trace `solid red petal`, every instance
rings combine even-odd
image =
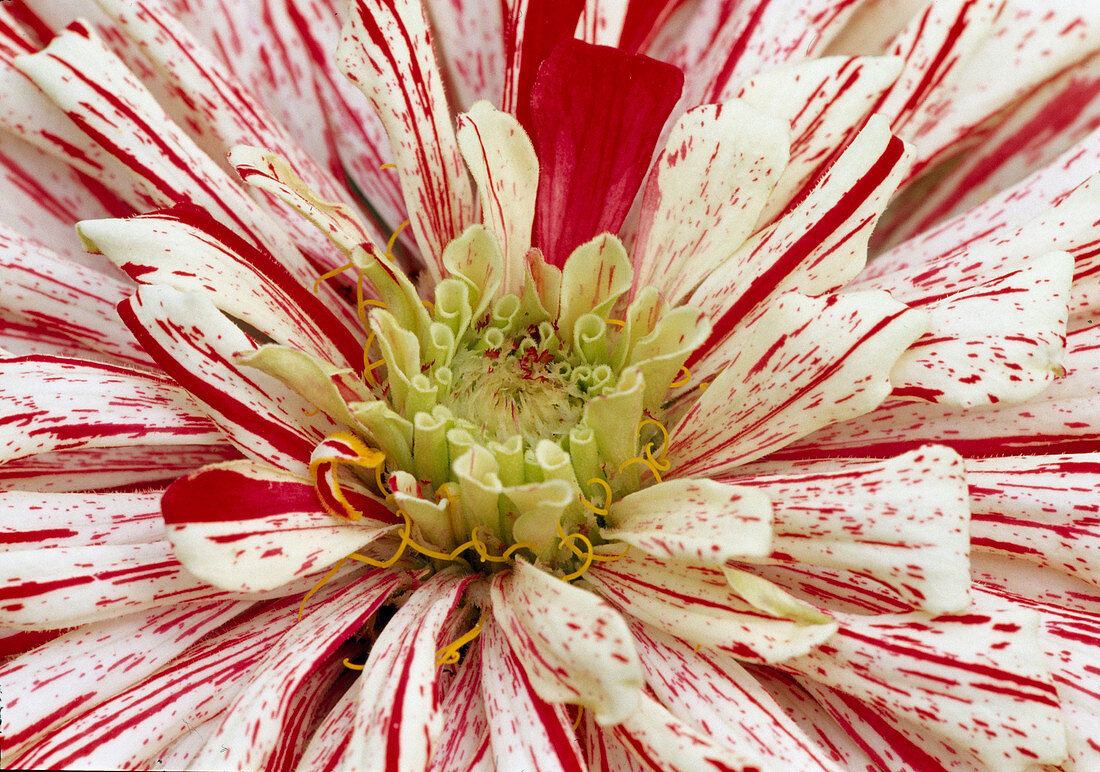
[[[529,128],[541,166],[533,240],[552,264],[560,267],[574,248],[603,232],[617,232],[633,202],[647,170],[663,126],[679,98],[684,75],[674,67],[640,55],[629,55],[611,48],[570,40],[561,44],[542,65],[531,95],[532,118]]]

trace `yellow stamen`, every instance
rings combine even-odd
[[[631,545],[627,544],[625,550],[619,554],[606,556],[593,553],[592,560],[596,562],[615,562],[625,557],[630,552]]]
[[[348,262],[342,266],[325,273],[316,279],[313,286],[313,293],[317,295],[321,283],[340,274],[350,268],[354,267],[354,262]]]
[[[481,616],[476,624],[465,634],[443,648],[437,651],[436,656],[436,667],[446,664],[457,664],[460,659],[460,651],[463,646],[477,638],[480,635],[483,625],[487,618],[488,609],[482,611]]]
[[[434,315],[434,305],[431,301],[427,300],[421,300],[421,302],[425,307],[429,314],[430,315]]]
[[[625,322],[621,320],[613,319],[605,319],[605,323],[613,325],[618,327],[621,329],[625,328]]]
[[[684,375],[682,379],[674,381],[668,385],[671,388],[676,388],[688,384],[691,379],[691,371],[685,366],[681,366],[680,370]]]
[[[669,471],[671,464],[664,455],[659,459],[654,459],[652,453],[653,445],[652,443],[648,443],[645,449],[645,453],[647,460],[653,464],[653,466],[662,471]]]
[[[670,440],[668,432],[664,425],[660,422],[651,418],[646,418],[639,423],[637,429],[637,437],[640,442],[641,439],[642,431],[645,426],[650,425],[656,426],[660,430],[663,439],[661,447],[667,450]]]
[[[350,662],[348,658],[343,659],[343,665],[347,668],[352,670],[361,671],[365,669],[365,665],[357,665]]]
[[[561,577],[562,580],[568,582],[580,577],[591,567],[593,560],[593,546],[590,540],[582,534],[578,533],[572,533],[564,537],[559,544],[559,546],[564,546],[566,541],[580,540],[585,545],[584,556],[584,561],[580,569],[574,572]]]
[[[395,164],[391,163],[381,165],[379,168],[382,170],[391,169],[397,170],[398,168]]]
[[[612,499],[612,491],[608,482],[600,478],[592,478],[586,482],[590,485],[594,483],[603,488],[604,494],[604,503],[603,507],[594,506],[582,493],[581,498],[581,503],[592,512],[598,515],[607,515]]]
[[[335,575],[349,558],[345,557],[340,559],[333,567],[317,584],[304,595],[300,604],[298,615],[298,620],[300,621],[306,602],[326,584]]]
[[[387,496],[392,495],[392,492],[389,487],[383,479],[383,472],[384,464],[380,463],[375,469],[375,478],[376,484],[380,492]]]
[[[709,382],[705,381],[699,384],[698,389],[702,391],[707,389],[708,385],[709,387]]]
[[[500,563],[507,562],[507,557],[491,555],[488,551],[487,546],[478,537],[477,533],[481,526],[475,526],[472,531],[471,538],[472,546],[478,554],[481,561],[486,562]]]
[[[386,251],[386,256],[392,259],[393,258],[392,249],[399,235],[404,229],[410,225],[410,220],[406,219],[391,236],[387,244]]]
[[[576,717],[573,723],[573,729],[575,730],[578,728],[582,718],[584,710],[583,706],[578,706],[577,713]]]
[[[316,409],[304,411],[304,415],[308,417],[314,417],[320,414],[321,411],[320,408],[314,408]]]
[[[621,472],[627,467],[636,463],[641,464],[650,469],[657,483],[663,482],[659,470],[655,464],[655,463],[645,458],[635,457],[624,462],[619,466],[618,471]]]

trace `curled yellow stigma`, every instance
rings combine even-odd
[[[343,663],[344,667],[352,670],[361,671],[365,669],[365,664],[362,665],[352,664],[348,658],[344,658]]]
[[[387,244],[385,256],[393,260],[392,249],[401,232],[410,225],[410,220],[406,219],[391,236]]]
[[[460,659],[460,651],[462,647],[474,640],[480,635],[483,625],[487,618],[489,611],[484,609],[477,623],[465,634],[443,648],[437,651],[435,663],[437,667],[447,664],[457,664]]]
[[[625,322],[621,320],[615,319],[604,319],[605,323],[608,324],[613,325],[621,329],[625,328]]]
[[[601,478],[592,478],[587,481],[588,485],[595,484],[603,489],[604,495],[604,503],[602,507],[598,507],[593,504],[582,494],[580,498],[583,505],[595,514],[600,515],[607,515],[613,496],[610,484]]]
[[[677,388],[688,384],[691,379],[691,371],[685,366],[681,366],[680,371],[683,374],[681,378],[670,383],[669,388]]]
[[[388,169],[397,170],[398,168],[396,164],[390,163],[380,165],[380,170],[384,170]]]
[[[557,528],[559,539],[559,547],[568,547],[577,557],[583,560],[581,568],[571,573],[562,576],[560,580],[568,582],[578,578],[588,571],[593,561],[594,547],[590,540],[582,534],[578,533],[565,534],[559,523]],[[579,541],[584,545],[583,549],[576,547],[574,542]]]
[[[350,268],[354,267],[354,262],[349,262],[341,266],[325,273],[318,277],[314,282],[312,290],[314,294],[318,294],[321,283],[330,279],[342,273]]]

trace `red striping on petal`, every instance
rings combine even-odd
[[[532,117],[530,97],[541,65],[560,43],[572,38],[585,5],[585,0],[505,0],[501,4],[510,6],[504,20],[503,28],[505,69],[504,92],[501,99],[502,109],[513,113],[530,134]]]
[[[542,65],[531,95],[532,118],[530,128],[540,165],[533,240],[553,265],[562,266],[573,249],[602,232],[617,232],[632,204],[648,168],[660,133],[682,91],[683,75],[678,69],[656,60],[574,40],[564,41]]]

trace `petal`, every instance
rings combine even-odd
[[[713,476],[766,455],[823,426],[865,413],[877,407],[890,392],[889,368],[927,327],[919,312],[910,312],[883,292],[833,295],[817,299],[791,293],[780,298],[754,322],[742,328],[723,345],[732,361],[672,429],[668,455],[675,477]]]
[[[291,629],[298,617],[299,598],[293,596],[262,608],[217,631],[142,681],[81,714],[39,741],[11,763],[29,768],[70,769],[76,762],[87,769],[151,768],[160,750],[228,707],[238,692],[256,676],[255,670],[274,645]],[[323,600],[332,592],[325,587],[319,594]]]
[[[431,46],[431,35],[421,4],[412,0],[357,0],[351,7],[336,55],[339,67],[371,101],[389,136],[414,232],[430,270],[437,281],[442,277],[441,257],[444,246],[458,235],[472,222],[473,198],[457,144],[443,86]]]
[[[512,571],[499,573],[492,582],[493,615],[507,638],[514,658],[524,666],[525,680],[540,698],[554,704],[568,702],[590,709],[599,723],[608,724],[618,722],[636,706],[643,680],[629,631],[619,614],[595,594],[575,587],[522,561],[517,561]]]
[[[129,288],[111,277],[60,257],[39,244],[0,225],[0,298],[5,314],[16,315],[33,330],[25,354],[45,353],[35,347],[35,340],[45,330],[80,350],[80,356],[114,359],[126,364],[150,365],[151,361],[120,324],[114,307],[128,294]],[[72,230],[72,220],[66,222],[67,229]]]
[[[889,457],[933,441],[953,448],[966,458],[986,457],[1025,452],[1033,448],[1040,453],[1092,452],[1098,449],[1096,438],[1100,431],[1100,413],[1095,396],[1096,377],[1100,369],[1100,328],[1078,330],[1068,335],[1065,365],[1070,375],[1057,381],[1039,396],[1022,405],[994,406],[969,410],[952,409],[937,405],[891,402],[864,417],[822,430],[775,454],[775,460],[788,458],[809,459],[840,456]]]
[[[337,765],[341,769],[369,768],[380,761],[385,772],[426,767],[434,739],[439,733],[441,716],[435,695],[439,670],[436,659],[441,629],[473,577],[459,575],[457,571],[439,572],[413,593],[385,627],[371,648],[367,663],[355,686],[359,701],[350,740]]]
[[[976,549],[1010,554],[1047,568],[1065,573],[1100,586],[1100,531],[1097,527],[1097,513],[1100,509],[1094,492],[1100,488],[1100,453],[1088,453],[1069,456],[1017,456],[976,459],[967,461],[967,477],[970,484],[971,542]]]
[[[891,57],[828,57],[760,73],[741,84],[735,96],[763,113],[781,119],[789,124],[790,142],[790,158],[762,214],[761,222],[770,222],[790,205],[811,192],[818,175],[849,142],[864,125],[879,97],[894,83],[901,71],[902,61]]]
[[[193,206],[184,205],[131,218],[80,222],[76,228],[90,250],[101,252],[139,284],[161,284],[185,292],[196,292],[208,296],[220,310],[249,324],[270,337],[344,366],[359,367],[362,362],[362,342],[354,331],[362,329],[353,308],[330,287],[320,283],[317,295],[303,287],[266,251],[253,246],[213,219],[208,212]]]
[[[57,450],[152,445],[220,444],[222,439],[215,427],[191,405],[186,393],[164,378],[126,367],[84,360],[49,357],[0,358],[0,388],[4,396],[0,424],[3,428],[0,458],[8,460]]]
[[[433,2],[429,4],[433,30],[436,42],[442,54],[440,59],[448,68],[449,82],[454,90],[456,109],[466,110],[482,99],[500,104],[504,86],[504,51],[503,22],[504,6],[497,0],[470,0],[465,2]]]
[[[253,371],[245,375],[231,360],[237,352],[255,350],[255,346],[246,335],[224,317],[207,298],[154,285],[140,288],[134,296],[118,307],[123,321],[154,359],[210,413],[213,420],[244,454],[286,470],[304,475],[313,446],[335,427],[323,413],[310,418],[308,403],[271,377]]]
[[[464,656],[457,673],[442,701],[442,729],[434,748],[428,768],[428,772],[443,772],[460,769],[466,772],[493,772],[487,719],[480,689],[481,681],[480,651],[475,647],[470,647]]]
[[[174,659],[185,650],[247,608],[247,603],[220,600],[199,602],[154,609],[78,628],[6,664],[0,671],[5,689],[5,721],[3,726],[6,756],[53,728],[60,722],[93,708],[99,703],[131,687]]]
[[[589,715],[582,719],[586,760],[589,770],[596,772],[646,772],[651,769],[645,766],[613,733],[613,727],[601,727]]]
[[[759,769],[758,757],[716,742],[709,732],[704,734],[679,720],[649,695],[644,695],[638,708],[622,722],[613,727],[612,734],[623,743],[646,768],[661,772],[678,772],[682,770],[712,770],[716,772],[752,772]]]
[[[761,685],[731,657],[712,649],[693,651],[691,647],[676,638],[641,625],[632,627],[650,687],[658,698],[678,717],[697,731],[705,731],[709,737],[727,747],[741,750],[771,768],[838,772],[838,768],[818,745],[803,733]]]
[[[629,615],[688,642],[719,649],[743,660],[771,662],[804,653],[828,638],[837,627],[826,615],[779,592],[771,598],[757,597],[746,586],[741,589],[753,599],[747,600],[731,586],[730,578],[722,571],[629,553],[613,563],[602,563],[589,569],[584,578],[596,587],[607,600]]]
[[[548,704],[536,695],[523,667],[509,644],[506,632],[490,617],[485,622],[479,641],[482,663],[481,687],[489,728],[492,756],[497,769],[535,769],[548,772],[581,772],[585,768],[573,730],[564,708],[559,704]]]
[[[294,720],[292,709],[298,692],[328,657],[333,656],[341,644],[360,629],[388,598],[408,582],[409,577],[386,569],[368,573],[335,593],[325,601],[324,608],[305,617],[276,642],[255,667],[256,677],[244,687],[226,711],[224,718],[205,734],[206,741],[201,751],[191,761],[191,767],[210,768],[268,769],[292,762],[294,747],[286,741],[286,725]]]
[[[697,349],[687,363],[703,378],[727,365],[730,356],[722,353],[722,346],[747,321],[783,292],[796,291],[815,296],[846,285],[865,264],[867,244],[871,231],[908,167],[908,152],[904,144],[891,134],[885,121],[874,117],[830,167],[809,195],[768,229],[757,234],[712,273],[691,296],[689,303],[703,310],[715,324],[707,344]]]
[[[165,493],[161,504],[168,537],[179,560],[196,576],[217,587],[238,593],[270,590],[327,567],[392,530],[393,513],[380,502],[352,494],[356,505],[384,517],[383,521],[369,520],[353,523],[332,517],[322,509],[312,482],[253,462],[241,461],[205,468],[174,482]]]
[[[86,25],[76,21],[41,52],[19,58],[17,66],[54,100],[77,126],[123,164],[146,208],[167,207],[187,200],[211,212],[221,222],[250,243],[271,251],[302,282],[312,282],[316,272],[284,233],[264,211],[174,124],[149,92]],[[96,72],[94,79],[86,73]]]
[[[718,566],[733,558],[746,557],[764,558],[772,549],[771,500],[760,491],[712,481],[688,479],[664,482],[631,494],[611,504],[607,517],[609,526],[600,530],[605,538],[624,542],[658,557]]]
[[[904,354],[891,372],[895,396],[910,396],[966,408],[997,402],[1020,403],[1032,398],[1046,388],[1061,369],[1074,259],[1065,252],[1054,252],[1040,257],[1035,256],[1016,270],[985,280],[978,285],[951,292],[951,284],[941,284],[937,295],[921,297],[912,291],[895,293],[895,297],[930,314],[930,331]]]
[[[138,544],[164,540],[164,529],[160,509],[162,491],[113,493],[58,493],[5,490],[0,493],[0,539],[9,550],[63,547],[96,546],[106,544]]]
[[[736,99],[720,105],[705,105],[692,109],[678,120],[649,175],[641,205],[641,219],[633,257],[635,269],[634,290],[651,285],[657,287],[670,303],[676,304],[734,252],[755,229],[755,224],[787,162],[789,138],[786,121],[771,117]]]
[[[1056,692],[1048,674],[1037,636],[1038,614],[1007,609],[999,613],[932,617],[924,615],[843,616],[839,632],[824,646],[802,658],[786,661],[782,667],[843,691],[893,714],[913,721],[924,732],[931,732],[953,746],[971,751],[986,765],[1004,770],[1022,770],[1035,763],[1059,763],[1065,756],[1065,741]]]
[[[154,607],[196,601],[222,595],[188,573],[172,555],[170,546],[165,540],[153,543],[86,547],[61,547],[12,551],[0,565],[0,625],[22,629],[57,629],[112,618]]]
[[[499,99],[502,109],[516,116],[529,133],[532,127],[531,93],[542,63],[549,58],[559,44],[573,38],[586,0],[505,0],[501,5],[504,61],[503,92]],[[489,96],[491,101],[497,101],[497,94]]]
[[[962,459],[948,448],[928,446],[882,463],[845,463],[840,470],[731,479],[737,485],[759,489],[774,502],[775,533],[769,562],[796,563],[850,570],[891,588],[912,607],[934,612],[959,611],[969,605],[969,521]]]
[[[342,184],[295,141],[292,136],[217,58],[195,38],[184,23],[156,0],[98,0],[98,4],[121,32],[127,36],[154,65],[181,109],[183,124],[188,126],[211,157],[221,160],[232,146],[240,144],[258,145],[286,158],[311,185],[327,198],[351,203],[351,197]],[[300,247],[329,269],[343,262],[333,257],[325,238],[294,212],[268,199],[263,202],[274,217]],[[264,22],[271,23],[270,12]]]
[[[516,119],[506,113],[496,110],[487,102],[477,102],[469,111],[458,118],[457,138],[464,158],[477,184],[486,229],[495,236],[504,259],[501,292],[521,295],[524,275],[525,256],[531,244],[531,233],[539,175],[539,165],[531,141]]]
[[[675,68],[640,55],[628,55],[613,49],[572,40],[564,41],[542,65],[531,94],[532,118],[529,128],[541,167],[533,239],[550,263],[560,267],[575,248],[603,232],[617,233],[643,180],[663,125],[680,95],[683,77]],[[585,82],[585,88],[576,88],[577,82]]]

